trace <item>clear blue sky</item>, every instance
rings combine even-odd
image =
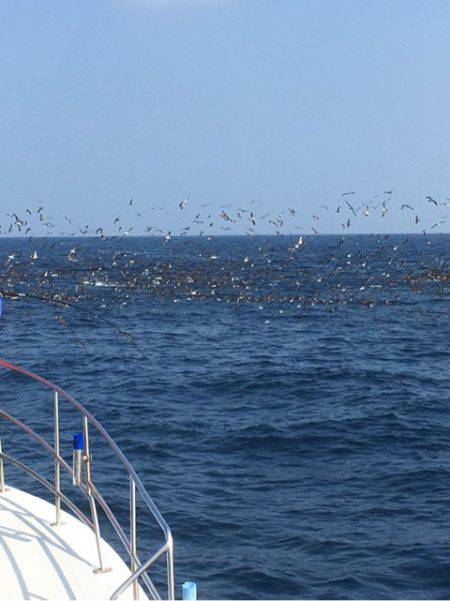
[[[444,203],[450,191],[450,1],[189,0],[2,0],[0,5],[1,107],[1,143],[0,186],[2,213],[45,204],[47,213],[56,219],[67,213],[82,223],[105,223],[126,210],[130,196],[147,220],[148,207],[156,204],[170,208],[160,226],[181,226],[186,214],[176,209],[178,202],[189,195],[191,205],[209,202],[217,208],[224,204],[247,206],[253,198],[275,213],[293,206],[306,221],[321,203],[335,207],[342,191],[355,190],[360,203],[387,189],[395,188],[396,203],[409,202],[422,220],[414,229],[411,211],[391,211],[388,219],[362,219],[354,231],[419,231],[450,212],[448,207],[435,207],[424,199],[428,194]],[[323,218],[323,231],[340,231],[336,220]],[[449,231],[449,220],[438,229]]]

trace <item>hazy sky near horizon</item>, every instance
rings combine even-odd
[[[159,205],[168,211],[158,217],[161,228],[181,228],[189,214],[176,206],[189,195],[189,208],[211,202],[209,210],[218,212],[221,205],[246,206],[257,198],[262,209],[277,213],[294,207],[300,223],[308,223],[320,204],[328,205],[319,228],[325,233],[342,231],[334,209],[344,191],[356,191],[354,203],[361,204],[388,189],[395,189],[388,218],[360,219],[352,231],[420,231],[449,214],[450,208],[426,202],[427,194],[443,203],[450,195],[450,1],[196,0],[4,0],[0,3],[2,86],[0,98],[1,138],[0,189],[3,213],[45,205],[47,214],[60,221],[66,214],[81,224],[110,224],[117,214],[126,214],[130,197],[146,222],[151,223],[149,207]],[[127,213],[128,225],[141,223],[133,211]],[[449,219],[434,231],[450,231]],[[398,209],[403,202],[412,205],[415,211]],[[261,225],[261,233],[272,230]]]

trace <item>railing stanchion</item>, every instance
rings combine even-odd
[[[2,444],[1,437],[0,439],[0,493],[1,493],[5,492],[4,471],[3,459]]]
[[[101,543],[99,523],[95,499],[92,490],[91,475],[90,464],[91,460],[89,444],[89,439],[88,422],[87,418],[83,416],[84,453],[85,470],[86,478],[86,489],[91,511],[92,518],[99,560],[99,567],[94,571],[97,573],[102,573],[111,571],[111,568],[104,568],[101,550]]]
[[[137,534],[136,511],[136,487],[133,479],[130,475],[130,540],[131,562],[131,570],[133,574],[136,571],[137,567],[134,557],[137,557]],[[138,581],[133,581],[133,600],[139,600],[139,585]]]
[[[59,459],[60,453],[59,426],[59,395],[57,391],[54,391],[54,447],[57,457],[55,457],[55,472],[54,476],[55,484],[55,510],[56,516],[55,525],[59,525],[61,522],[61,499],[60,495],[61,491],[60,486],[60,463]]]
[[[174,573],[173,550],[173,541],[171,533],[170,537],[167,543],[168,548],[167,553],[167,569],[168,591],[168,601],[175,601],[175,592]]]

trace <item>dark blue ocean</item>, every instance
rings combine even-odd
[[[450,598],[450,235],[428,236],[326,236],[298,238],[282,237],[175,239],[165,245],[161,239],[134,238],[111,240],[0,240],[3,313],[0,319],[1,357],[48,378],[75,396],[106,427],[133,465],[171,527],[174,536],[177,595],[184,580],[197,580],[199,598],[438,599]],[[1,369],[1,406],[52,440],[52,397],[43,388]],[[127,528],[128,486],[119,466],[93,433],[93,480]],[[0,422],[4,450],[29,462],[52,479],[52,461],[18,430]],[[138,542],[140,555],[147,558],[163,540],[140,505]],[[70,461],[72,433],[80,429],[81,422],[69,407],[61,409],[63,454]],[[6,464],[7,482],[45,496],[38,483]],[[104,534],[120,552],[120,544],[102,517]],[[63,488],[75,500],[78,493],[65,478]],[[62,298],[75,305],[64,307],[57,300]]]

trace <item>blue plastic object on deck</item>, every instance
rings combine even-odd
[[[197,599],[197,587],[196,582],[192,581],[187,581],[182,584],[182,591],[183,601],[196,601]]]
[[[3,301],[3,297],[0,293],[0,317],[2,314],[2,307]]]
[[[84,448],[84,438],[83,433],[77,433],[73,434],[73,446],[74,450],[83,450]]]

